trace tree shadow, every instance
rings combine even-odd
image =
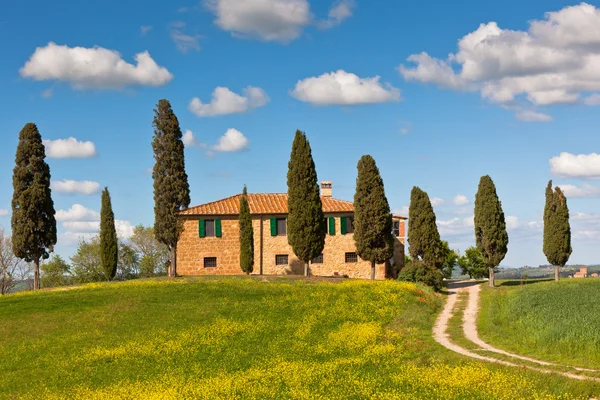
[[[537,283],[544,282],[554,281],[554,279],[548,278],[543,278],[542,279],[538,279],[516,280],[509,280],[501,282],[496,285],[499,287],[509,287],[516,286],[529,285]]]

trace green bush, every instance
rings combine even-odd
[[[413,260],[401,270],[398,276],[398,280],[410,282],[419,282],[431,287],[437,291],[441,290],[443,283],[443,273],[438,269],[427,265],[421,261]]]

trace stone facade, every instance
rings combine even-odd
[[[194,216],[190,215],[184,218],[184,228],[178,244],[177,253],[177,270],[179,275],[215,275],[242,274],[239,264],[239,224],[237,215]],[[270,218],[285,218],[285,215],[253,215],[255,262],[253,274],[282,275],[302,275],[304,271],[304,263],[296,258],[288,242],[287,235],[271,236]],[[347,276],[353,278],[370,278],[370,263],[359,258],[357,262],[346,263],[346,253],[356,252],[352,233],[341,234],[340,217],[354,215],[350,212],[345,213],[325,213],[326,217],[335,217],[335,235],[326,234],[322,265],[310,263],[310,271],[312,276]],[[395,216],[394,221],[400,221],[400,234],[395,238],[393,267],[388,268],[388,276],[393,269],[399,270],[404,265],[404,248],[405,220]],[[199,219],[221,219],[221,237],[199,237]],[[379,264],[376,268],[376,279],[384,279],[386,274],[386,264]],[[276,265],[276,255],[288,255],[287,265]],[[216,257],[216,267],[205,267],[205,258]]]

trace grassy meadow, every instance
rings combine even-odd
[[[534,356],[543,360],[600,370],[600,279],[563,279],[558,282],[552,281],[529,281],[529,284],[521,286],[518,282],[499,282],[500,288],[491,289],[483,285],[478,326],[482,339],[500,347],[520,354]]]
[[[0,399],[284,399],[522,399],[587,398],[599,390],[591,384],[552,376],[550,385],[548,375],[472,361],[447,350],[433,341],[431,330],[444,296],[410,283],[349,280],[328,281],[279,278],[212,277],[206,278],[157,279],[87,285],[81,288],[9,295],[0,299]]]

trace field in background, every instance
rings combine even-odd
[[[209,277],[190,279],[158,279],[88,285],[82,288],[10,295],[0,299],[0,397],[17,398],[121,399],[240,398],[357,399],[361,398],[392,399],[400,398],[451,399],[589,398],[590,383],[472,361],[450,352],[433,341],[431,329],[444,297],[422,287],[400,282],[337,281],[272,278]]]
[[[531,281],[526,285],[521,286],[518,282],[499,282],[500,288],[491,289],[483,285],[478,326],[482,339],[500,347],[520,354],[534,356],[539,359],[588,368],[600,369],[600,279],[565,279],[558,282],[552,281]]]

